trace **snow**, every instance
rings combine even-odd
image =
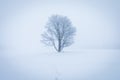
[[[7,53],[3,55],[1,55],[0,66],[1,64],[0,71],[0,75],[1,73],[0,80],[55,80],[57,77],[57,80],[119,80],[120,78],[119,73],[120,75],[120,50],[115,49],[113,50],[97,49],[99,50],[88,49],[84,50],[80,49],[82,50],[74,50],[76,51],[71,50],[67,50],[61,53],[59,53],[51,51],[41,51],[41,53],[26,53],[22,54],[12,53],[9,55],[10,53]]]

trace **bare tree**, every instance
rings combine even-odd
[[[49,18],[48,22],[45,27],[46,28],[46,32],[43,33],[42,36],[43,37],[42,42],[47,45],[52,46],[54,47],[56,51],[61,52],[62,51],[64,47],[66,47],[70,46],[73,42],[73,37],[76,31],[75,26],[74,28],[71,22],[66,16],[57,15],[53,15]]]

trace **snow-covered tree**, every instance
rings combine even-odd
[[[53,46],[54,47],[56,51],[61,52],[62,51],[64,47],[66,47],[70,46],[73,42],[73,37],[76,31],[76,28],[74,27],[73,26],[70,20],[71,19],[69,19],[65,16],[57,15],[53,15],[49,18],[48,22],[45,27],[46,29],[46,30],[42,35],[42,42],[47,45],[49,46]]]

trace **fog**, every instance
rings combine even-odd
[[[73,71],[74,76],[70,77],[70,78],[75,80],[76,79],[93,80],[98,79],[98,77],[102,76],[101,80],[107,80],[109,75],[113,75],[114,76],[110,76],[111,80],[120,72],[117,71],[120,71],[118,63],[120,61],[118,57],[119,56],[120,42],[120,25],[119,21],[120,15],[119,16],[120,11],[119,10],[120,6],[119,5],[120,1],[118,0],[57,0],[20,0],[0,0],[0,56],[0,65],[2,65],[0,68],[0,74],[2,74],[1,80],[36,80],[41,79],[46,80],[48,79],[42,76],[47,76],[49,79],[54,80],[55,74],[56,76],[56,70],[53,68],[59,68],[57,69],[61,71],[63,79],[61,78],[62,80],[66,79],[68,80],[68,76],[69,76],[73,75],[65,72],[70,70]],[[44,30],[44,28],[48,20],[48,19],[52,14],[56,14],[66,16],[70,19],[72,23],[76,28],[77,32],[74,40],[74,44],[64,50],[68,56],[55,55],[54,53],[56,53],[54,49],[50,47],[46,46],[40,42],[41,38],[41,34]],[[95,75],[96,73],[96,77],[93,79],[93,76],[89,75],[90,73],[85,70],[87,69],[94,72],[91,74]],[[105,64],[106,62],[107,66],[111,66],[111,68],[109,69],[110,68],[105,68]],[[77,75],[87,76],[86,78],[82,77],[78,77]],[[99,66],[96,66],[97,60],[99,64],[100,62]],[[104,49],[105,51],[101,52],[97,49],[103,50]],[[4,76],[8,76],[10,79],[5,78]],[[113,80],[118,80],[118,76]],[[72,57],[71,53],[76,54]],[[68,68],[68,66],[70,66],[73,65],[75,66]],[[108,73],[110,69],[111,69],[111,73],[108,74]],[[91,49],[93,50],[92,52],[88,51]],[[115,66],[118,69],[114,70]],[[79,53],[79,57],[77,57],[78,52]],[[109,51],[106,52],[105,48]],[[97,67],[96,68],[95,70],[93,66]],[[81,68],[80,65],[84,65]],[[103,68],[100,68],[102,64]],[[112,54],[111,55],[107,54],[108,53]],[[71,60],[72,58],[76,60]],[[69,59],[70,61],[72,63],[69,63]],[[105,76],[102,75],[103,72]],[[65,63],[63,60],[66,60]],[[115,74],[111,74],[113,73],[117,73]],[[62,57],[63,59],[61,62]],[[81,72],[82,70],[82,73],[78,73]],[[31,74],[31,77],[27,77],[30,76]],[[95,49],[96,52],[94,52]],[[70,53],[70,55],[67,54]],[[38,76],[41,75],[41,77]],[[61,66],[64,65],[66,66]],[[84,67],[87,66],[89,67]],[[14,77],[12,76],[15,75]]]
[[[17,1],[11,0],[13,1],[9,1],[5,0],[7,1],[1,1],[1,42],[2,46],[6,47],[21,48],[27,48],[32,50],[37,49],[38,51],[41,44],[40,43],[40,35],[41,33],[44,29],[44,27],[49,17],[53,14],[58,14],[66,16],[71,19],[71,20],[73,24],[77,29],[77,33],[76,34],[74,48],[78,48],[77,47],[87,49],[91,48],[93,49],[98,48],[96,49],[102,48],[102,49],[106,48],[111,49],[115,48],[119,49],[120,48],[120,44],[119,31],[120,30],[119,26],[117,22],[119,14],[118,15],[119,4],[118,6],[119,1],[112,1],[114,0],[106,1],[108,0],[102,1],[76,1],[36,1],[38,0],[32,1],[26,1],[28,0],[22,1]]]

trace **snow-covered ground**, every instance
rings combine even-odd
[[[5,53],[0,55],[0,80],[120,80],[120,50],[115,49],[113,50],[89,50],[84,50],[80,49],[82,50],[69,51],[65,51],[61,53],[57,53],[52,51],[51,52],[46,50],[46,51],[39,53],[26,53],[22,54],[12,53]]]

